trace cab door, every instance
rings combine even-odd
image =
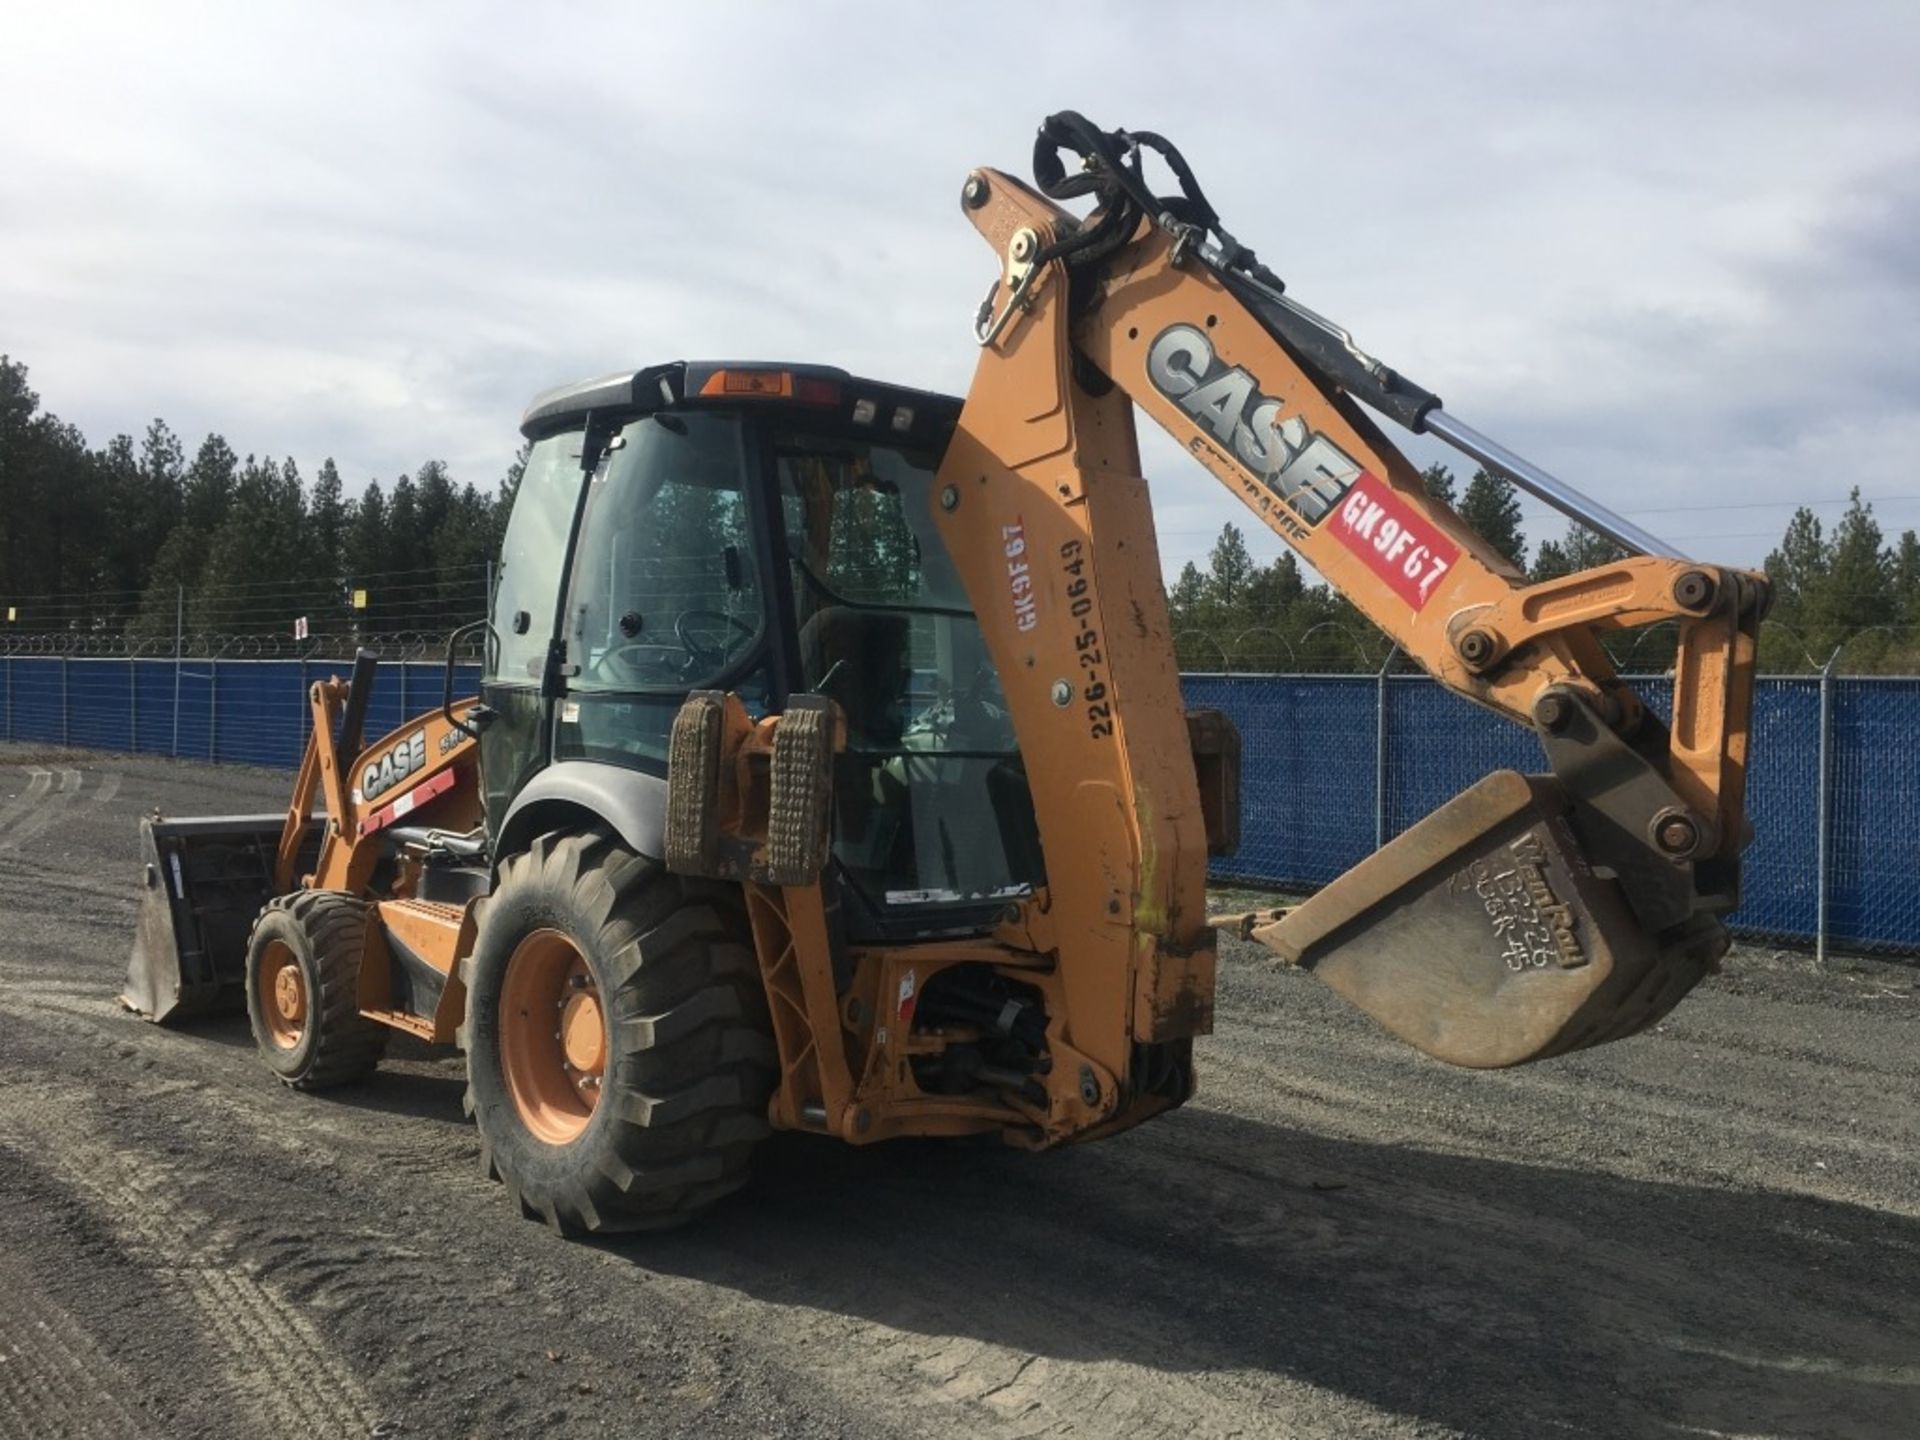
[[[734,690],[756,715],[773,703],[777,627],[769,607],[769,564],[757,468],[752,459],[749,428],[735,411],[693,411],[633,417],[611,436],[588,488],[563,621],[568,673],[554,724],[554,759],[597,761],[665,776],[671,724],[692,690]]]
[[[495,833],[514,795],[549,759],[551,697],[544,694],[570,540],[587,475],[581,469],[584,424],[545,436],[532,445],[508,522],[496,584],[481,693],[495,717],[481,736],[481,767],[489,832]]]

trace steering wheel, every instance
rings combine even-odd
[[[671,646],[636,640],[627,640],[610,648],[600,659],[600,665],[623,668],[638,681],[660,683],[675,683],[681,679],[681,672],[687,662],[687,656]]]
[[[730,656],[727,646],[715,647],[694,637],[690,631],[690,622],[701,620],[718,621],[738,632],[747,639],[752,639],[757,632],[756,627],[729,613],[712,609],[690,608],[679,613],[672,624],[674,637],[692,659],[711,665],[725,663]]]

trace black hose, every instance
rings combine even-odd
[[[1188,163],[1173,144],[1154,132],[1103,131],[1077,112],[1064,110],[1043,121],[1034,145],[1034,176],[1043,193],[1058,201],[1093,194],[1101,205],[1088,224],[1060,237],[1038,254],[1040,264],[1059,258],[1068,267],[1072,310],[1078,315],[1098,292],[1082,275],[1132,238],[1143,216],[1165,227],[1214,236],[1219,252],[1206,258],[1225,285],[1295,358],[1335,389],[1349,392],[1417,434],[1424,429],[1427,415],[1440,406],[1440,399],[1400,374],[1355,352],[1347,339],[1276,298],[1285,288],[1281,281],[1225,229]],[[1145,150],[1158,154],[1177,180],[1179,195],[1156,196],[1146,180],[1141,158]],[[1070,174],[1060,156],[1063,150],[1081,157],[1081,173]]]

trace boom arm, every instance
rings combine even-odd
[[[962,203],[1004,267],[982,313],[980,365],[941,478],[942,518],[1004,681],[1033,783],[1056,920],[1093,928],[1132,915],[1138,972],[1152,978],[1202,949],[1203,858],[1193,766],[1178,732],[1182,709],[1128,400],[1137,403],[1441,683],[1538,730],[1553,776],[1491,776],[1256,937],[1322,976],[1397,1033],[1460,1064],[1510,1064],[1624,1034],[1667,1010],[1726,947],[1716,917],[1735,903],[1754,639],[1766,589],[1761,577],[1649,554],[1533,586],[1424,487],[1352,395],[1415,428],[1441,428],[1439,402],[1358,351],[1346,337],[1285,299],[1244,250],[1230,265],[1168,201],[1153,209],[1100,132],[1073,128],[1089,172],[1069,182],[1035,162],[1054,194],[1099,193],[1103,208],[1083,223],[1009,176],[985,169],[969,176]],[[1662,621],[1678,626],[1672,726],[1663,726],[1611,672],[1598,633]],[[1155,1008],[1181,989],[1149,978],[1136,987],[1135,1036],[1147,1038]],[[1630,544],[1647,538],[1596,506],[1579,512]],[[1115,826],[1088,825],[1105,804],[1118,805]]]

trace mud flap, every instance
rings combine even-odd
[[[1253,937],[1314,974],[1392,1033],[1439,1060],[1477,1068],[1512,1066],[1623,1037],[1657,1020],[1684,996],[1728,947],[1724,928],[1704,911],[1658,935],[1648,933],[1631,910],[1617,882],[1587,863],[1563,789],[1553,778],[1500,771],[1486,777],[1275,923],[1254,929]]]
[[[123,1005],[148,1019],[162,1022],[215,1011],[243,1008],[246,947],[254,918],[274,893],[273,871],[286,814],[276,814],[164,820],[156,817],[141,821],[143,892]],[[323,820],[311,822],[298,869],[310,868],[316,856]]]

